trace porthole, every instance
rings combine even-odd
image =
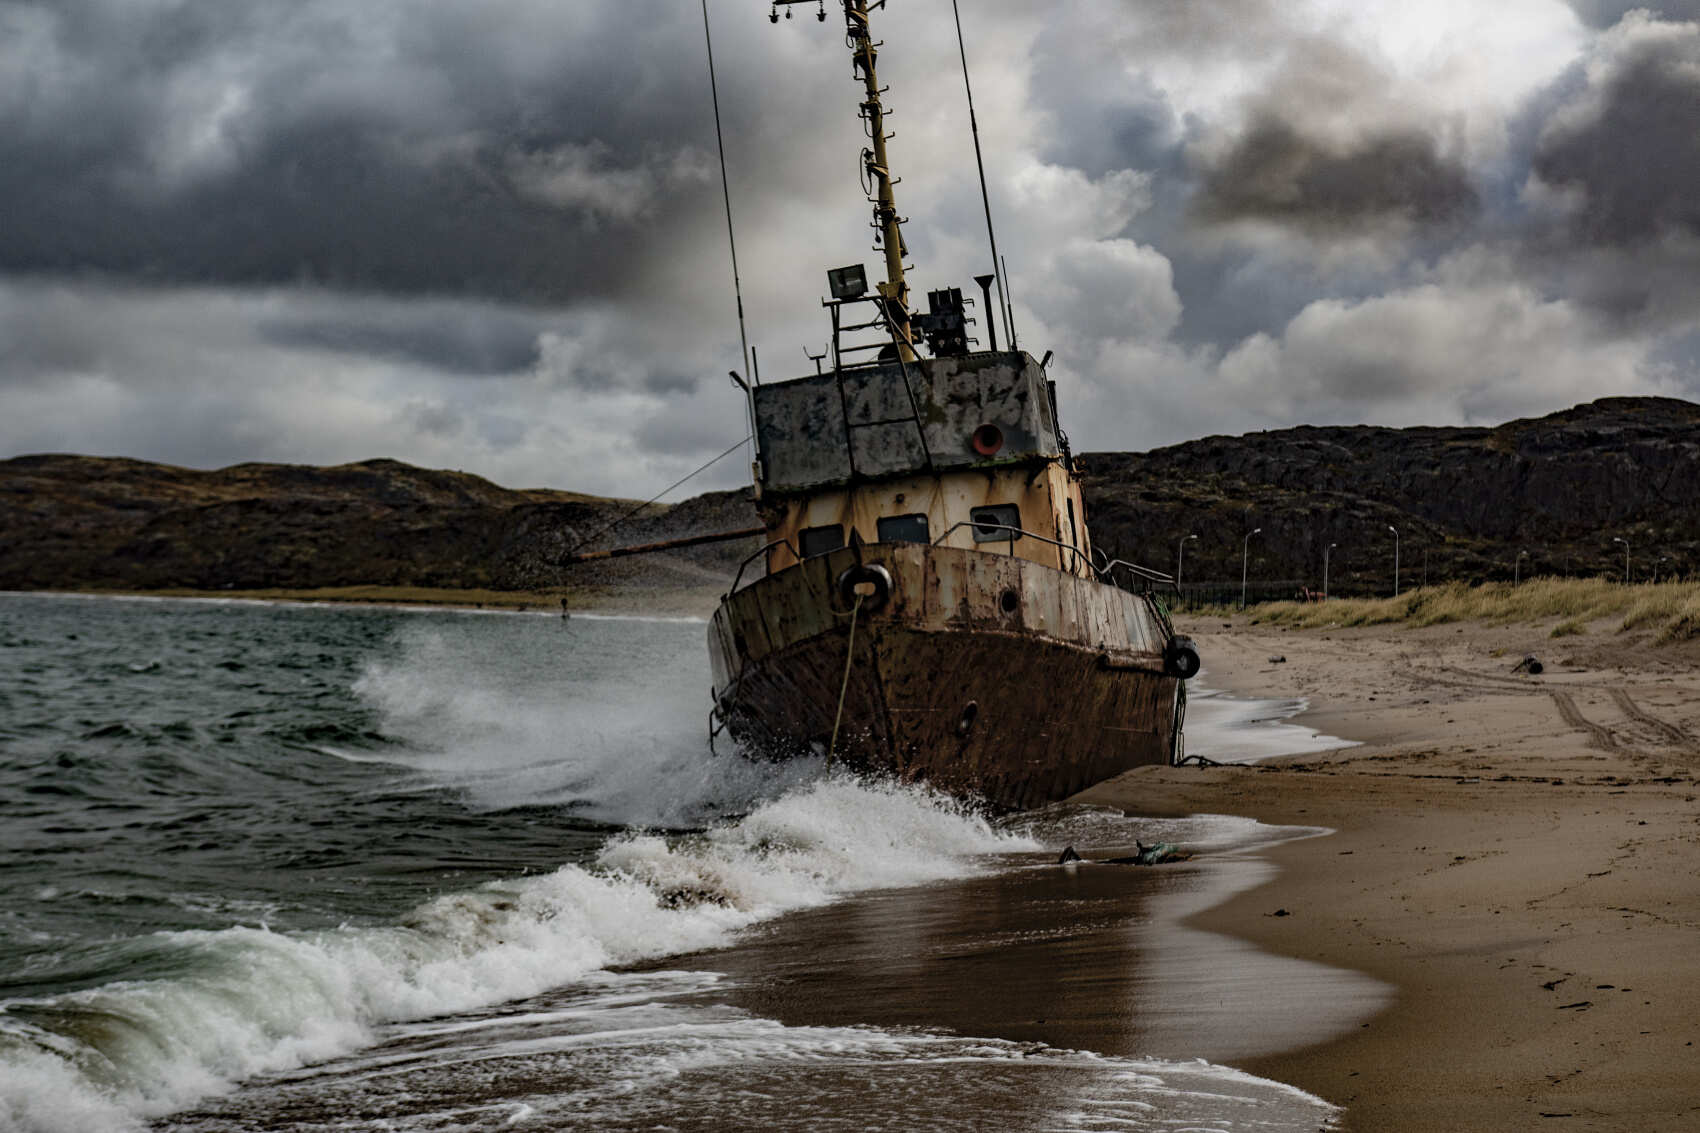
[[[1022,537],[1020,514],[1018,505],[1005,504],[976,507],[970,510],[973,538],[976,543],[989,542],[1011,542]]]
[[[1005,589],[1000,596],[999,603],[1001,611],[1006,615],[1013,615],[1020,609],[1020,596],[1015,589]]]

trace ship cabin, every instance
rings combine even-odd
[[[767,570],[770,575],[852,543],[921,543],[1015,556],[1089,579],[1095,575],[1079,479],[1057,420],[1054,386],[1039,363],[1024,351],[942,351],[929,358],[902,358],[889,348],[882,359],[750,389],[758,449],[755,473],[759,508],[768,533]]]

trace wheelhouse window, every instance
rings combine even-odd
[[[927,543],[931,541],[926,514],[917,513],[905,515],[884,517],[877,519],[877,540],[882,543],[908,542],[919,543]]]
[[[1019,508],[1017,505],[993,505],[971,508],[970,517],[974,525],[972,529],[974,542],[1007,542],[1022,538]]]
[[[800,531],[798,538],[798,546],[802,558],[810,558],[829,553],[846,546],[842,526],[834,524],[809,528]]]

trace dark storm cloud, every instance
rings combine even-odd
[[[508,137],[445,156],[416,157],[398,151],[386,131],[357,121],[321,121],[282,128],[251,149],[239,167],[165,194],[130,195],[113,171],[89,167],[67,176],[53,156],[0,144],[0,206],[13,220],[0,233],[0,268],[15,273],[93,271],[171,283],[312,284],[407,293],[467,293],[535,300],[617,293],[649,265],[633,221],[665,228],[690,218],[651,214],[636,201],[631,215],[597,216],[592,202],[543,202],[522,192],[514,172],[550,146],[550,139]],[[615,167],[590,171],[586,177],[648,179],[650,172]],[[632,228],[626,240],[609,229]]]
[[[1675,231],[1700,235],[1700,76],[1700,36],[1659,34],[1658,24],[1641,29],[1649,34],[1628,41],[1621,56],[1607,65],[1600,82],[1554,118],[1540,138],[1532,162],[1533,173],[1547,185],[1581,194],[1573,216],[1577,233],[1588,242],[1609,245],[1635,245]]]
[[[175,284],[315,284],[398,293],[462,293],[541,301],[626,294],[663,261],[668,247],[714,216],[700,75],[642,63],[645,42],[696,30],[677,12],[622,21],[618,7],[576,6],[571,14],[520,0],[494,6],[307,3],[127,4],[69,1],[51,6],[13,5],[0,10],[11,65],[0,69],[0,216],[0,271],[14,274],[84,272]],[[525,42],[527,26],[553,20],[548,50]],[[561,37],[563,18],[580,34]]]
[[[1646,9],[1671,20],[1700,20],[1700,0],[1567,0],[1583,21],[1594,27],[1603,29],[1615,26],[1628,12],[1638,9]]]
[[[1470,218],[1480,205],[1465,168],[1440,156],[1433,137],[1411,129],[1371,134],[1343,147],[1325,144],[1274,115],[1258,119],[1225,157],[1206,171],[1197,204],[1200,216],[1209,221],[1265,220],[1323,229],[1351,229],[1394,218],[1425,224],[1448,223]]]
[[[539,360],[538,337],[545,325],[541,318],[499,308],[433,307],[419,308],[388,306],[381,310],[354,310],[343,313],[305,312],[263,321],[258,328],[259,338],[274,345],[391,358],[450,373],[465,375],[506,375],[533,369]]]

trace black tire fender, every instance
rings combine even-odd
[[[1171,640],[1164,650],[1164,669],[1167,674],[1183,680],[1190,679],[1200,671],[1201,661],[1193,641],[1189,637],[1176,635]]]
[[[872,586],[872,592],[860,595],[862,608],[869,612],[877,611],[888,602],[894,588],[893,580],[888,570],[880,564],[856,564],[849,567],[838,576],[837,583],[838,594],[846,610],[855,608],[858,597],[858,586]]]

